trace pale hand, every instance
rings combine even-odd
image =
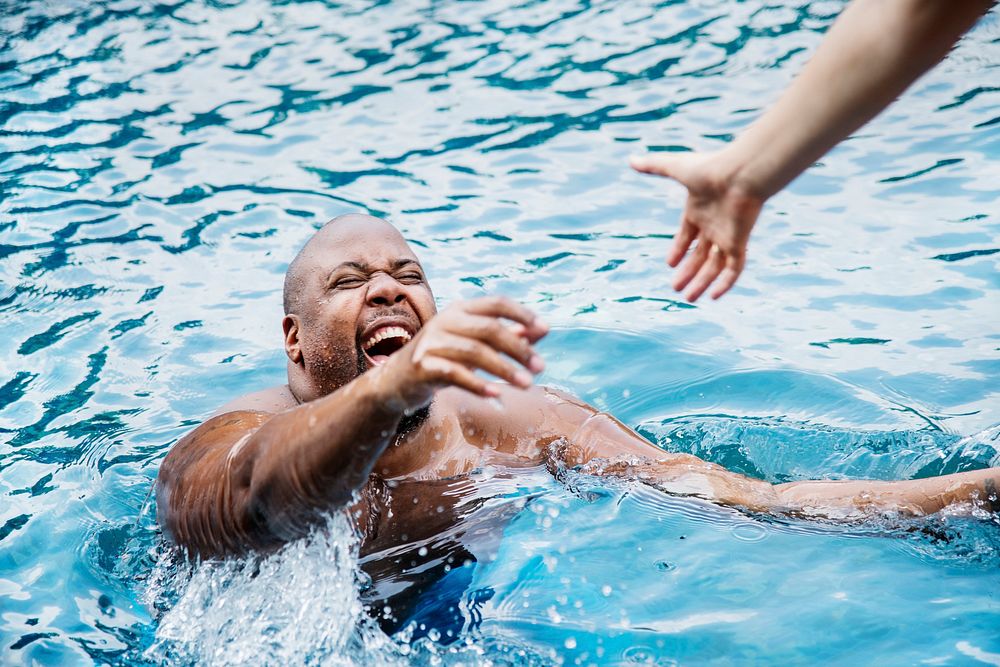
[[[667,177],[677,181],[688,189],[688,195],[679,230],[667,255],[667,264],[676,268],[683,258],[688,256],[672,281],[675,291],[687,290],[684,298],[693,303],[714,283],[710,296],[717,300],[736,283],[744,267],[749,236],[766,198],[737,182],[722,153],[702,154],[683,154],[637,156],[630,159],[631,166],[639,172]],[[695,248],[688,254],[688,250],[696,240]]]

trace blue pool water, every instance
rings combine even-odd
[[[738,287],[721,302],[690,306],[675,299],[662,260],[683,199],[681,191],[626,169],[630,152],[708,150],[722,145],[764,108],[802,65],[843,3],[539,1],[485,2],[77,1],[38,3],[14,0],[0,6],[0,618],[0,664],[660,664],[1000,664],[1000,525],[995,517],[951,513],[893,526],[846,527],[753,517],[671,496],[646,487],[536,471],[513,480],[483,478],[494,508],[514,515],[497,533],[496,555],[441,581],[424,602],[458,596],[465,622],[458,641],[381,633],[361,610],[357,564],[344,524],[265,563],[256,578],[230,563],[188,572],[163,548],[147,499],[158,466],[171,444],[229,398],[283,381],[279,290],[286,263],[317,225],[344,211],[366,210],[391,218],[417,246],[441,303],[488,293],[509,294],[539,311],[556,329],[540,347],[549,364],[543,379],[611,412],[667,450],[688,452],[770,481],[826,477],[911,478],[1000,464],[1000,14],[990,13],[941,67],[772,202],[755,231],[748,268]]]

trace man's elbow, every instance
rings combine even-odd
[[[331,513],[348,507],[354,501],[354,488],[332,479],[329,484],[321,484],[317,479],[306,483],[287,470],[280,471],[257,469],[246,482],[246,486],[234,491],[247,534],[253,542],[269,546],[287,542],[304,537],[314,528],[327,520]]]

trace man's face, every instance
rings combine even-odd
[[[303,281],[298,320],[298,340],[306,370],[324,394],[336,390],[373,366],[384,362],[410,340],[436,312],[433,296],[418,260],[400,234],[390,224],[374,219],[361,217],[337,222],[322,231],[310,253]]]

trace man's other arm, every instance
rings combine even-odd
[[[718,503],[763,512],[772,512],[820,518],[854,518],[886,512],[915,516],[931,514],[954,504],[974,503],[994,512],[1000,511],[1000,467],[922,479],[889,481],[867,480],[810,480],[773,485],[765,481],[744,476],[689,454],[665,452],[613,417],[571,396],[549,389],[539,388],[529,392],[511,392],[503,397],[506,410],[521,431],[549,444],[543,455],[548,464],[578,469],[589,474],[613,476],[639,480],[678,495],[690,495]],[[545,409],[537,410],[538,401],[545,401]]]

